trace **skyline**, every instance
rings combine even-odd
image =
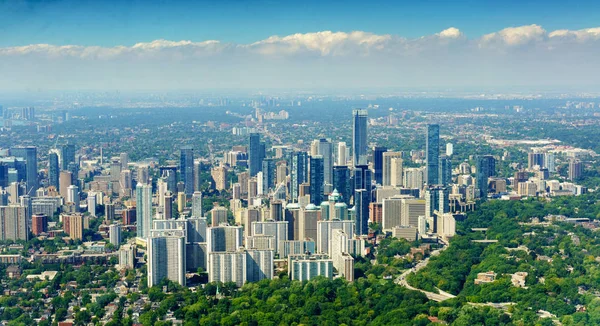
[[[118,90],[122,91],[151,90],[260,89],[374,89],[391,88],[474,90],[505,88],[596,91],[600,78],[600,67],[594,54],[600,50],[599,4],[585,1],[571,7],[561,3],[551,3],[543,6],[537,0],[527,4],[508,1],[502,5],[472,2],[415,4],[380,1],[375,4],[329,2],[283,3],[274,1],[174,2],[167,5],[162,1],[84,2],[58,0],[54,1],[25,1],[0,3],[0,86],[4,91],[57,90]]]

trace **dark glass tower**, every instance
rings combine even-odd
[[[485,155],[477,158],[477,178],[476,176],[477,183],[477,187],[480,193],[480,198],[484,199],[487,198],[488,186],[488,178],[496,175],[496,162],[495,158],[491,155]]]
[[[383,153],[388,151],[386,147],[375,147],[373,152],[374,170],[375,170],[374,175],[377,184],[383,185]]]
[[[355,233],[358,235],[367,235],[368,233],[369,206],[371,197],[370,191],[363,189],[359,189],[355,191],[355,206],[354,204],[356,217],[355,224]]]
[[[439,176],[440,180],[440,184],[446,186],[452,183],[452,168],[451,159],[450,157],[445,155],[441,155],[440,157]]]
[[[319,155],[309,157],[310,159],[310,202],[316,205],[320,205],[323,200],[323,195],[324,189],[323,185],[324,177],[324,170],[323,157]]]
[[[50,153],[49,156],[49,167],[48,178],[49,186],[54,186],[58,191],[59,189],[59,176],[60,172],[58,156],[56,153]]]
[[[431,124],[427,126],[426,141],[426,165],[427,171],[425,183],[429,185],[433,185],[440,184],[439,173],[439,159],[440,155],[439,142],[439,124]]]
[[[305,152],[292,152],[291,155],[291,167],[290,176],[291,174],[290,186],[291,202],[297,202],[298,197],[299,193],[299,186],[303,183],[308,182],[308,154]]]
[[[249,139],[248,154],[248,163],[250,176],[256,176],[257,173],[261,171],[262,167],[262,161],[265,156],[265,147],[264,143],[261,143],[260,138],[260,134],[256,133],[251,133]]]
[[[60,149],[61,153],[61,170],[68,170],[69,163],[75,163],[75,151],[76,153],[75,146],[72,144],[65,144],[67,145],[63,145]]]
[[[184,182],[184,191],[187,196],[191,196],[194,191],[194,160],[193,147],[189,146],[183,146],[180,150],[180,181]]]
[[[348,167],[344,165],[345,166],[333,166],[333,188],[337,190],[340,194],[344,202],[349,206],[350,204],[350,199],[352,195],[352,188],[350,182],[350,172]]]
[[[268,194],[269,190],[275,187],[276,179],[276,158],[267,158],[262,161],[262,165],[263,187],[263,194]]]
[[[367,148],[367,124],[368,114],[367,110],[353,110],[353,164],[356,165],[362,164],[366,164]]]
[[[25,177],[27,185],[27,194],[30,194],[36,191],[39,187],[38,179],[37,158],[37,148],[34,146],[28,146],[24,147],[14,147],[10,149],[10,154],[13,156],[25,159],[26,169]]]

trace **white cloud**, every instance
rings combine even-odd
[[[464,36],[462,32],[458,29],[454,27],[450,27],[450,28],[444,30],[437,34],[439,37],[443,38],[447,38],[454,39],[459,38]]]
[[[308,86],[355,87],[438,85],[499,85],[550,83],[583,83],[600,84],[600,64],[596,57],[600,49],[600,27],[577,30],[559,30],[548,32],[537,24],[508,28],[476,38],[469,38],[457,28],[451,27],[437,33],[416,38],[408,38],[387,34],[376,34],[362,31],[344,32],[323,31],[270,37],[250,44],[227,43],[214,40],[199,42],[188,40],[175,41],[162,39],[125,46],[104,47],[96,46],[34,44],[25,46],[0,48],[0,88],[52,87],[65,88],[140,87],[236,87],[246,85],[280,87]]]

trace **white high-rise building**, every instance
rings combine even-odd
[[[118,248],[121,242],[122,237],[121,230],[121,225],[117,224],[111,224],[109,227],[109,239],[111,244]]]
[[[238,226],[221,225],[221,226],[212,227],[208,228],[206,234],[207,250],[209,253],[214,252],[233,252],[238,250],[242,245],[242,227]]]
[[[417,227],[418,225],[419,216],[425,216],[426,201],[421,199],[403,199],[402,210],[402,215],[401,226],[413,226]]]
[[[76,210],[79,210],[80,206],[79,189],[80,188],[74,185],[70,185],[69,187],[68,185],[67,196],[67,202],[72,203],[75,207]]]
[[[397,195],[390,198],[383,199],[382,206],[382,229],[386,231],[390,231],[393,227],[401,225],[402,223],[401,219],[402,215],[402,199],[407,197],[401,195]]]
[[[392,185],[392,159],[396,159],[394,158],[400,159],[400,166],[402,166],[401,160],[402,156],[402,152],[384,152],[383,155],[382,179],[382,185],[384,186],[388,186]]]
[[[344,221],[334,220],[328,221],[317,221],[317,246],[316,251],[319,253],[323,253],[330,254],[329,249],[330,249],[329,242],[335,229],[339,229],[343,230],[346,234],[350,236],[354,236],[355,221],[351,220]]]
[[[273,265],[274,252],[271,250],[241,250],[234,252],[217,252],[209,253],[208,258],[208,266],[209,282],[234,282],[240,287],[247,282],[256,282],[265,279],[273,279]]]
[[[347,160],[346,151],[347,151],[346,144],[345,142],[340,142],[338,143],[337,158],[337,165],[343,166],[346,165]]]
[[[390,185],[394,187],[402,187],[403,185],[403,159],[401,158],[392,158],[391,161],[391,166]]]
[[[197,191],[193,193],[192,198],[192,217],[203,217],[202,206],[202,193],[199,191]]]
[[[289,229],[288,221],[274,221],[270,221],[260,222],[252,222],[252,236],[261,235],[266,235],[273,236],[275,239],[276,249],[280,241],[288,240]]]
[[[133,269],[135,266],[136,247],[134,245],[130,244],[124,244],[119,250],[119,268],[124,269]]]
[[[408,168],[404,169],[404,173],[403,184],[406,188],[416,188],[421,189],[424,183],[425,167],[419,168]]]
[[[90,192],[88,193],[87,202],[87,209],[91,216],[96,217],[96,210],[97,200],[96,193],[94,192]]]
[[[447,143],[446,146],[446,155],[449,157],[453,155],[453,144],[451,143]]]
[[[152,225],[152,185],[138,183],[136,190],[136,212],[137,234],[137,238],[146,239],[149,235]]]
[[[346,280],[350,281],[354,281],[354,260],[352,256],[348,253],[348,236],[342,229],[336,229],[332,231],[330,247],[330,255],[333,261],[333,264],[340,276],[343,276]]]
[[[29,240],[29,229],[26,211],[26,207],[15,205],[10,205],[8,206],[0,206],[0,241],[11,240]]]
[[[185,231],[181,230],[152,230],[149,235],[148,240],[148,286],[151,287],[160,283],[160,281],[166,278],[183,286],[186,284],[185,272],[186,270]]]
[[[291,280],[306,281],[318,276],[323,276],[332,279],[333,277],[333,261],[325,254],[314,254],[306,255],[290,255],[288,258],[288,274]]]

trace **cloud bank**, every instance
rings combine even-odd
[[[380,35],[362,31],[344,32],[325,31],[284,36],[274,36],[249,44],[236,44],[210,40],[201,42],[161,40],[125,46],[104,47],[94,46],[35,44],[25,46],[0,48],[0,87],[7,89],[182,89],[209,88],[283,88],[412,87],[541,86],[575,86],[600,84],[600,62],[597,58],[600,48],[600,28],[547,31],[538,24],[507,28],[471,40],[457,28],[451,27],[435,34],[412,39],[390,34]]]

